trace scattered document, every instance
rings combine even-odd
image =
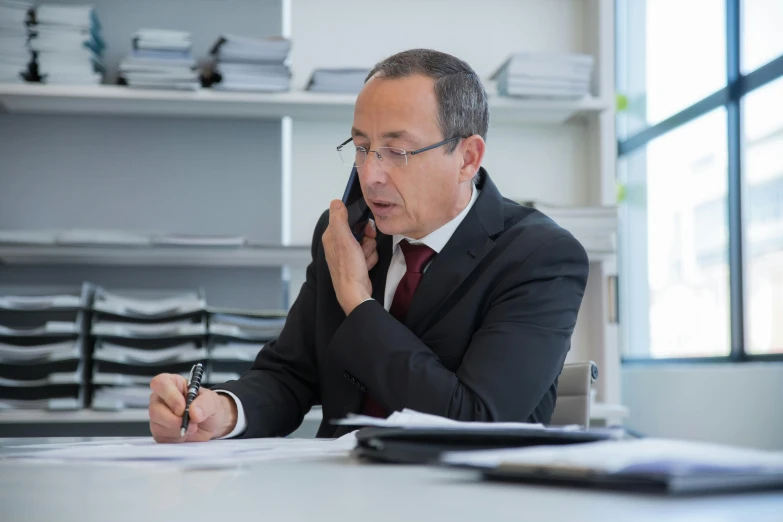
[[[118,443],[114,442],[65,444],[52,446],[40,446],[31,450],[29,446],[20,446],[17,451],[11,451],[0,457],[4,459],[22,459],[30,461],[72,463],[98,463],[118,465],[129,465],[173,466],[183,468],[204,468],[235,467],[258,462],[308,460],[340,456],[348,456],[356,444],[355,434],[351,433],[334,440],[318,439],[289,439],[283,438],[214,440],[200,443],[164,444],[155,443],[151,438],[127,439]]]
[[[448,452],[441,457],[443,463],[490,469],[503,465],[571,469],[577,468],[607,473],[647,473],[665,470],[689,471],[694,469],[724,471],[734,470],[739,471],[768,469],[783,472],[783,452],[764,451],[723,445],[687,441],[648,438],[635,440],[607,441],[559,446],[543,446],[496,450],[485,450],[461,452]]]
[[[157,299],[141,299],[122,296],[102,290],[96,296],[93,308],[97,311],[126,317],[143,318],[152,318],[169,317],[188,314],[203,311],[205,307],[205,299],[196,293],[187,294]]]
[[[51,245],[55,244],[57,231],[53,230],[0,230],[0,245]]]
[[[20,296],[5,295],[0,297],[0,309],[24,311],[39,310],[68,309],[77,309],[82,306],[81,296],[69,295]]]
[[[258,354],[265,345],[261,343],[239,343],[233,342],[214,346],[211,353],[211,359],[217,361],[254,361]]]
[[[0,336],[8,336],[31,337],[47,335],[70,335],[79,333],[79,327],[75,322],[59,321],[48,321],[42,326],[31,328],[19,328],[7,327],[0,324]]]
[[[109,410],[114,411],[121,410],[125,408],[144,408],[148,407],[150,400],[151,390],[149,386],[123,386],[121,387],[99,387],[94,390],[92,402],[92,408],[98,410]]]
[[[146,349],[128,347],[109,343],[99,343],[96,347],[93,357],[94,360],[127,364],[158,365],[166,363],[189,362],[201,361],[207,359],[207,349],[203,347],[197,347],[195,343],[185,343],[166,348]]]
[[[152,237],[152,244],[158,246],[177,246],[200,247],[215,247],[238,248],[244,246],[246,242],[245,236],[223,235],[187,234],[168,233]]]
[[[77,246],[149,246],[150,243],[149,234],[124,230],[94,229],[68,229],[58,233],[56,239],[57,243],[62,245]]]
[[[19,345],[0,343],[0,363],[5,362],[49,362],[59,360],[78,359],[80,356],[81,341],[77,340],[66,341],[46,344],[34,345]]]
[[[479,422],[459,421],[435,415],[423,413],[406,408],[401,412],[395,412],[385,419],[362,415],[350,414],[347,418],[333,421],[334,424],[349,426],[365,426],[399,428],[451,428],[463,430],[472,428],[481,430],[492,429],[544,429],[543,424],[533,423],[509,422]],[[560,427],[556,429],[575,429],[579,426],[572,427]]]
[[[181,321],[170,321],[150,324],[144,323],[137,323],[114,321],[99,321],[92,325],[91,333],[96,336],[122,337],[133,338],[157,338],[198,336],[206,334],[206,327],[204,323],[194,323],[190,321],[185,320]]]

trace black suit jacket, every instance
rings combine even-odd
[[[360,304],[347,318],[336,299],[321,240],[329,220],[326,212],[316,227],[312,244],[312,263],[278,340],[267,344],[241,379],[213,387],[233,392],[242,402],[248,425],[243,437],[285,436],[297,428],[312,405],[322,403],[324,420],[317,435],[321,437],[338,436],[345,432],[328,422],[359,410],[366,392],[390,411],[407,408],[460,420],[549,422],[555,404],[557,380],[567,353],[588,277],[588,259],[582,246],[566,231],[538,211],[504,199],[486,173],[481,168],[478,199],[449,241],[428,267],[413,298],[404,325],[383,309],[385,281],[392,254],[392,237],[379,233],[377,238],[379,261],[370,272],[374,299]]]

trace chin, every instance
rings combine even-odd
[[[376,218],[375,219],[376,228],[385,235],[404,234],[403,228],[397,219],[391,218],[384,219]]]

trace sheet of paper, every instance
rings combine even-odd
[[[643,472],[683,469],[700,469],[743,470],[769,468],[783,472],[783,452],[764,451],[724,445],[687,441],[648,438],[635,440],[611,441],[555,446],[542,446],[523,448],[454,452],[445,453],[441,458],[444,463],[490,469],[502,465],[516,465],[555,468],[578,468],[611,473],[626,471]]]
[[[358,426],[390,427],[399,428],[425,428],[436,427],[460,429],[540,429],[544,428],[543,424],[508,422],[473,422],[459,421],[435,415],[423,413],[407,408],[400,412],[395,412],[385,419],[360,415],[350,415],[346,418],[334,421],[337,425]],[[575,429],[567,427],[557,429]]]
[[[121,464],[174,466],[188,468],[235,467],[246,463],[282,460],[307,460],[338,456],[347,456],[357,443],[353,432],[336,439],[288,439],[284,438],[215,440],[201,443],[161,444],[154,442],[152,438],[130,439],[92,443],[63,444],[55,447],[41,446],[30,451],[30,446],[24,446],[4,454],[2,458],[44,462]]]

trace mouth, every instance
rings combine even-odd
[[[392,212],[396,206],[396,204],[390,202],[379,200],[370,200],[369,204],[374,215],[379,216],[385,216]]]

